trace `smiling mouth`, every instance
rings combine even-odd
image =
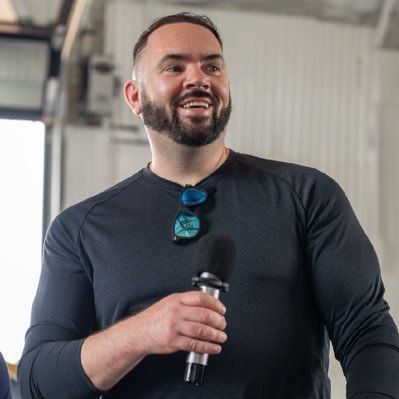
[[[188,102],[181,106],[184,109],[192,109],[192,108],[196,109],[200,108],[204,109],[208,109],[211,105],[206,102],[200,101],[191,101],[193,102]]]
[[[212,111],[212,104],[209,103],[205,101],[201,101],[198,100],[194,101],[190,101],[183,104],[178,107],[182,110],[182,116],[193,117],[204,117],[208,118],[211,117]]]

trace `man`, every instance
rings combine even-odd
[[[179,14],[157,20],[142,35],[134,49],[134,77],[125,87],[126,99],[134,113],[142,118],[151,145],[152,161],[150,165],[122,183],[61,213],[49,229],[44,247],[43,268],[19,373],[24,398],[93,398],[102,395],[108,398],[289,398],[325,399],[330,397],[328,369],[329,336],[348,381],[348,399],[399,398],[399,343],[397,330],[389,314],[375,252],[359,224],[343,192],[333,180],[314,169],[242,155],[227,149],[224,142],[231,106],[229,81],[223,56],[221,38],[208,18],[189,14]],[[230,284],[231,291],[220,301],[202,293],[190,291],[191,267],[200,236],[221,232],[233,237],[237,247],[237,262]],[[187,351],[212,354],[203,385],[199,387],[182,382]],[[188,184],[204,197],[196,206],[187,202]]]

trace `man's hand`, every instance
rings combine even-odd
[[[217,299],[208,294],[197,291],[191,291],[185,293],[169,295],[135,316],[135,326],[139,322],[141,333],[140,345],[145,355],[152,354],[169,354],[180,350],[187,351],[193,351],[200,354],[216,354],[221,352],[220,344],[226,341],[227,337],[223,330],[227,327],[224,315],[226,310],[223,304]]]
[[[222,331],[226,328],[225,313],[225,308],[221,302],[210,295],[197,291],[169,295],[157,302],[140,313],[123,320],[105,330],[90,336],[83,342],[81,353],[82,366],[87,375],[96,387],[101,390],[110,390],[116,383],[141,362],[144,357],[151,354],[169,354],[181,350],[189,352],[193,351],[200,354],[218,354],[221,350],[220,344],[226,340],[226,334]]]

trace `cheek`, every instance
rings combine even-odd
[[[228,80],[226,78],[225,80],[221,82],[217,85],[218,95],[222,100],[225,104],[229,101],[230,91],[230,85]]]
[[[180,90],[180,86],[175,83],[177,82],[173,82],[169,80],[159,80],[156,85],[154,93],[154,97],[155,101],[158,101],[162,99],[166,101],[168,101],[172,100],[178,96],[179,96],[181,92]]]

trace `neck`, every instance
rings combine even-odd
[[[152,161],[150,165],[150,169],[159,176],[168,180],[176,182],[182,186],[189,185],[195,186],[199,182],[204,179],[218,169],[228,157],[229,151],[224,144],[224,133],[213,143],[200,147],[189,147],[173,142],[170,138],[154,133],[148,132],[152,154]]]

